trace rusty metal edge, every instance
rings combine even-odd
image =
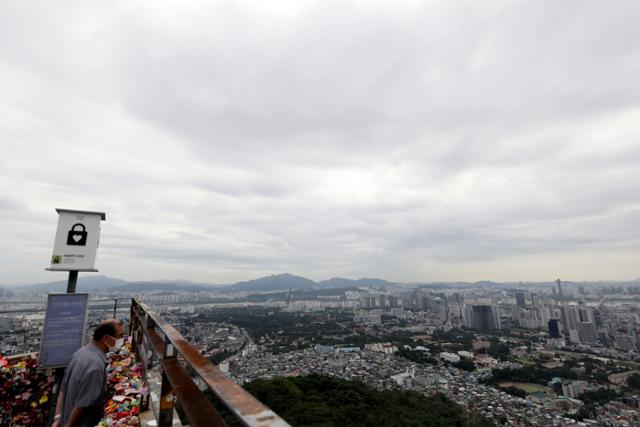
[[[248,427],[289,427],[291,426],[273,411],[253,396],[231,380],[218,369],[213,364],[190,345],[176,329],[144,303],[136,301],[137,305],[152,319],[160,330],[173,345],[178,352],[210,389],[231,412],[244,424]],[[153,339],[153,346],[157,349],[164,348],[164,343],[160,344],[157,337]]]
[[[226,427],[227,425],[221,416],[204,394],[197,387],[186,370],[180,364],[176,358],[161,361],[163,369],[173,388],[173,392],[177,397],[189,420],[190,426],[197,427]]]

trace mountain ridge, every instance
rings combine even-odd
[[[372,279],[368,278],[354,279],[337,278],[316,282],[308,278],[287,273],[282,273],[229,284],[218,284],[202,283],[184,280],[129,281],[102,275],[82,275],[78,278],[77,291],[100,290],[107,290],[117,292],[166,291],[172,290],[188,292],[219,291],[234,292],[263,292],[279,290],[305,290],[335,288],[380,287],[392,286],[392,283],[382,279]],[[59,280],[50,282],[5,287],[4,289],[11,292],[26,293],[66,292],[67,280]]]
[[[471,282],[424,282],[405,283],[391,282],[384,279],[370,278],[351,279],[340,277],[335,277],[317,282],[302,276],[287,273],[271,275],[230,284],[215,284],[195,282],[187,280],[128,281],[103,275],[79,275],[77,288],[79,292],[94,290],[104,290],[120,292],[165,291],[202,292],[206,291],[243,292],[261,292],[297,290],[347,289],[364,288],[386,288],[394,286],[428,289],[449,288],[475,286],[497,287],[512,286],[518,287],[527,286],[532,287],[553,285],[554,281],[544,282],[497,282],[486,280]],[[50,282],[14,286],[0,285],[0,295],[9,295],[17,293],[31,293],[66,292],[67,280],[59,280]],[[628,285],[635,286],[640,285],[640,279],[625,281],[600,281],[590,282],[562,281],[568,284],[588,283],[598,285]]]

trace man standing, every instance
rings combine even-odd
[[[107,397],[106,370],[106,362],[105,353],[118,349],[123,343],[124,324],[121,320],[111,319],[102,322],[95,330],[91,342],[74,353],[69,364],[66,369],[56,404],[56,413],[52,427],[93,427],[99,422],[103,415],[103,407]]]

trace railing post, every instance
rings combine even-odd
[[[151,369],[153,364],[153,351],[149,351],[152,345],[149,341],[149,335],[150,337],[149,331],[151,330],[155,331],[156,322],[145,312],[144,316],[144,320],[145,324],[144,327],[146,330],[145,336],[147,337],[146,342],[146,347],[144,343],[143,345],[145,361],[144,362],[147,369]],[[150,348],[146,348],[149,346]]]
[[[163,369],[161,377],[161,389],[159,407],[159,414],[158,427],[170,427],[173,423],[174,401],[174,397],[173,388]]]
[[[144,334],[143,323],[140,313],[141,308],[135,299],[131,297],[130,312],[130,318],[129,327],[131,338],[131,345],[132,353],[136,355],[138,361],[142,363],[144,367],[144,387],[148,389],[147,368],[148,370],[148,349],[146,349],[143,343]],[[141,410],[148,410],[150,396],[148,390],[147,393],[141,397]]]
[[[135,300],[132,299],[130,307],[129,334],[131,338],[131,347],[132,353],[136,354],[137,344],[138,344],[137,339],[137,316],[134,315],[134,306]]]
[[[145,314],[145,321],[146,325],[145,325],[147,329],[155,329],[156,323],[151,316],[149,316],[146,312]]]
[[[173,344],[167,336],[165,333],[164,342],[164,351],[163,358],[172,358],[176,357],[176,352],[175,348]]]
[[[174,403],[174,397],[173,388],[163,369],[162,375],[161,392],[159,416],[159,427],[171,426],[173,421]],[[164,338],[164,351],[162,357],[163,361],[169,359],[176,358],[176,353],[175,348],[165,333]]]
[[[139,304],[132,298],[132,312],[136,320],[135,325],[136,330],[135,331],[136,334],[135,339],[136,348],[141,346],[143,338],[143,329],[142,320],[140,316]],[[135,308],[133,304],[133,303],[135,303]]]

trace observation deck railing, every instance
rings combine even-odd
[[[149,373],[155,365],[160,367],[160,391],[154,414],[159,427],[173,426],[174,407],[176,399],[192,427],[226,426],[224,419],[193,379],[194,376],[202,380],[203,388],[210,390],[235,418],[247,427],[284,427],[290,425],[253,396],[231,380],[193,347],[186,340],[174,327],[143,303],[132,298],[130,318],[130,332],[133,348],[139,360],[143,362],[145,378],[150,379]]]

